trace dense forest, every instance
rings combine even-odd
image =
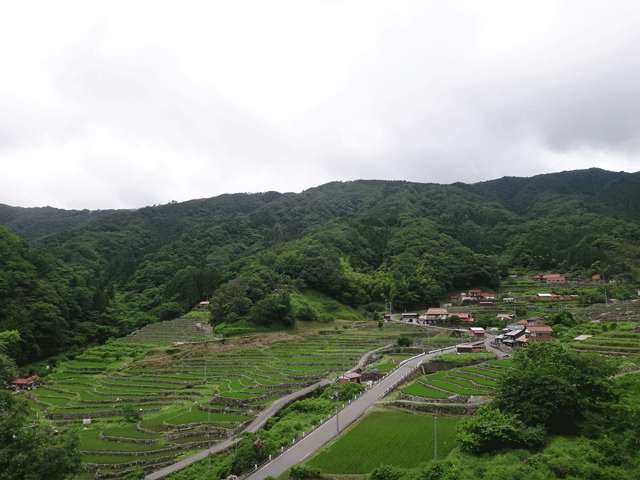
[[[578,278],[598,273],[629,284],[640,280],[640,196],[640,174],[617,173],[595,169],[521,178],[505,178],[483,183],[443,185],[392,181],[334,182],[296,194],[275,192],[223,195],[213,198],[128,210],[89,212],[0,206],[0,223],[13,231],[0,229],[0,330],[19,330],[21,342],[14,353],[21,364],[130,332],[152,322],[177,317],[204,300],[211,300],[212,323],[230,325],[288,326],[296,319],[317,319],[317,312],[303,301],[293,304],[290,294],[311,288],[349,306],[381,310],[388,300],[399,310],[437,305],[451,292],[476,286],[496,291],[509,272],[555,271]]]

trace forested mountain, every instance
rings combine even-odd
[[[296,194],[286,193],[235,194],[126,211],[114,211],[92,218],[86,213],[73,229],[47,228],[55,222],[48,217],[37,220],[27,211],[8,222],[17,234],[24,235],[36,247],[65,262],[58,264],[65,286],[87,288],[96,299],[89,307],[92,322],[123,335],[148,323],[177,316],[206,298],[212,300],[213,322],[226,324],[289,322],[296,316],[314,317],[308,309],[292,312],[287,291],[311,287],[353,307],[392,300],[397,309],[436,305],[451,291],[473,287],[496,289],[511,267],[524,271],[557,270],[578,276],[600,272],[627,282],[640,279],[640,201],[634,192],[640,191],[640,175],[591,169],[529,178],[509,178],[469,185],[444,185],[389,181],[334,182]],[[11,248],[31,252],[25,244],[12,240]],[[75,320],[68,320],[71,331],[77,331]],[[56,349],[70,345],[66,339]],[[109,304],[100,303],[105,294]],[[1,328],[16,328],[13,323]]]

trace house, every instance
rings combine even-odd
[[[530,341],[530,339],[524,334],[515,339],[515,345],[521,347],[523,347],[527,345]]]
[[[493,301],[480,301],[478,305],[482,307],[489,307],[493,306]]]
[[[527,325],[525,328],[525,334],[530,341],[532,342],[551,341],[551,336],[553,331],[551,327],[547,325],[535,326]]]
[[[523,319],[519,321],[518,320],[517,324],[526,326],[527,324],[528,326],[529,321],[527,319]]]
[[[515,339],[523,335],[525,327],[522,325],[514,324],[510,324],[503,330],[504,334],[503,332],[502,338],[499,342],[511,347],[515,346]],[[498,341],[498,338],[495,339]]]
[[[344,373],[346,374],[340,376],[339,379],[339,383],[342,384],[350,382],[353,383],[361,383],[361,375],[357,373]]]
[[[495,300],[495,294],[491,293],[483,292],[480,295],[481,301],[486,301]]]
[[[514,298],[512,297],[506,297],[502,299],[504,301],[502,302],[506,302],[510,303],[514,302]]]
[[[384,321],[385,323],[389,323],[391,320],[391,314],[384,314]]]
[[[481,290],[477,290],[475,289],[473,290],[468,290],[466,297],[467,299],[475,301],[479,301],[481,298]]]
[[[470,327],[469,330],[469,337],[472,338],[484,338],[485,332],[483,328],[479,327]]]
[[[547,285],[551,285],[564,284],[566,283],[566,280],[564,276],[560,274],[548,274],[543,276],[543,278]]]
[[[447,309],[441,308],[429,308],[426,313],[424,317],[424,321],[431,324],[443,321],[447,319],[449,315]]]
[[[515,314],[497,314],[496,317],[501,320],[503,321],[507,321],[507,322],[515,320],[514,319]]]
[[[465,313],[459,312],[461,313],[448,313],[447,319],[448,321],[451,317],[456,316],[459,318],[459,322],[466,323],[475,323],[475,319],[469,313]]]
[[[532,297],[533,300],[550,300],[555,295],[548,293],[539,293]]]
[[[24,379],[17,379],[12,382],[12,385],[16,392],[21,390],[28,391],[35,388],[35,384],[36,380],[39,380],[39,376],[35,375]]]

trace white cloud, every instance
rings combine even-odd
[[[396,179],[442,183],[479,181],[509,175],[521,176],[595,166],[612,170],[636,171],[640,154],[640,95],[636,86],[640,67],[640,9],[624,2],[440,2],[324,1],[189,2],[178,5],[141,2],[13,3],[0,19],[0,60],[6,73],[0,79],[0,152],[3,168],[0,177],[0,202],[21,206],[50,205],[66,208],[129,208],[244,191],[297,191],[333,180],[365,178]]]

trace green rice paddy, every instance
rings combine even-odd
[[[352,428],[338,438],[319,453],[304,463],[308,466],[318,468],[324,473],[333,474],[365,474],[384,464],[405,468],[413,468],[434,458],[434,417],[391,411],[372,411]],[[458,417],[439,417],[437,426],[438,432],[438,458],[444,458],[456,445],[455,434]]]

